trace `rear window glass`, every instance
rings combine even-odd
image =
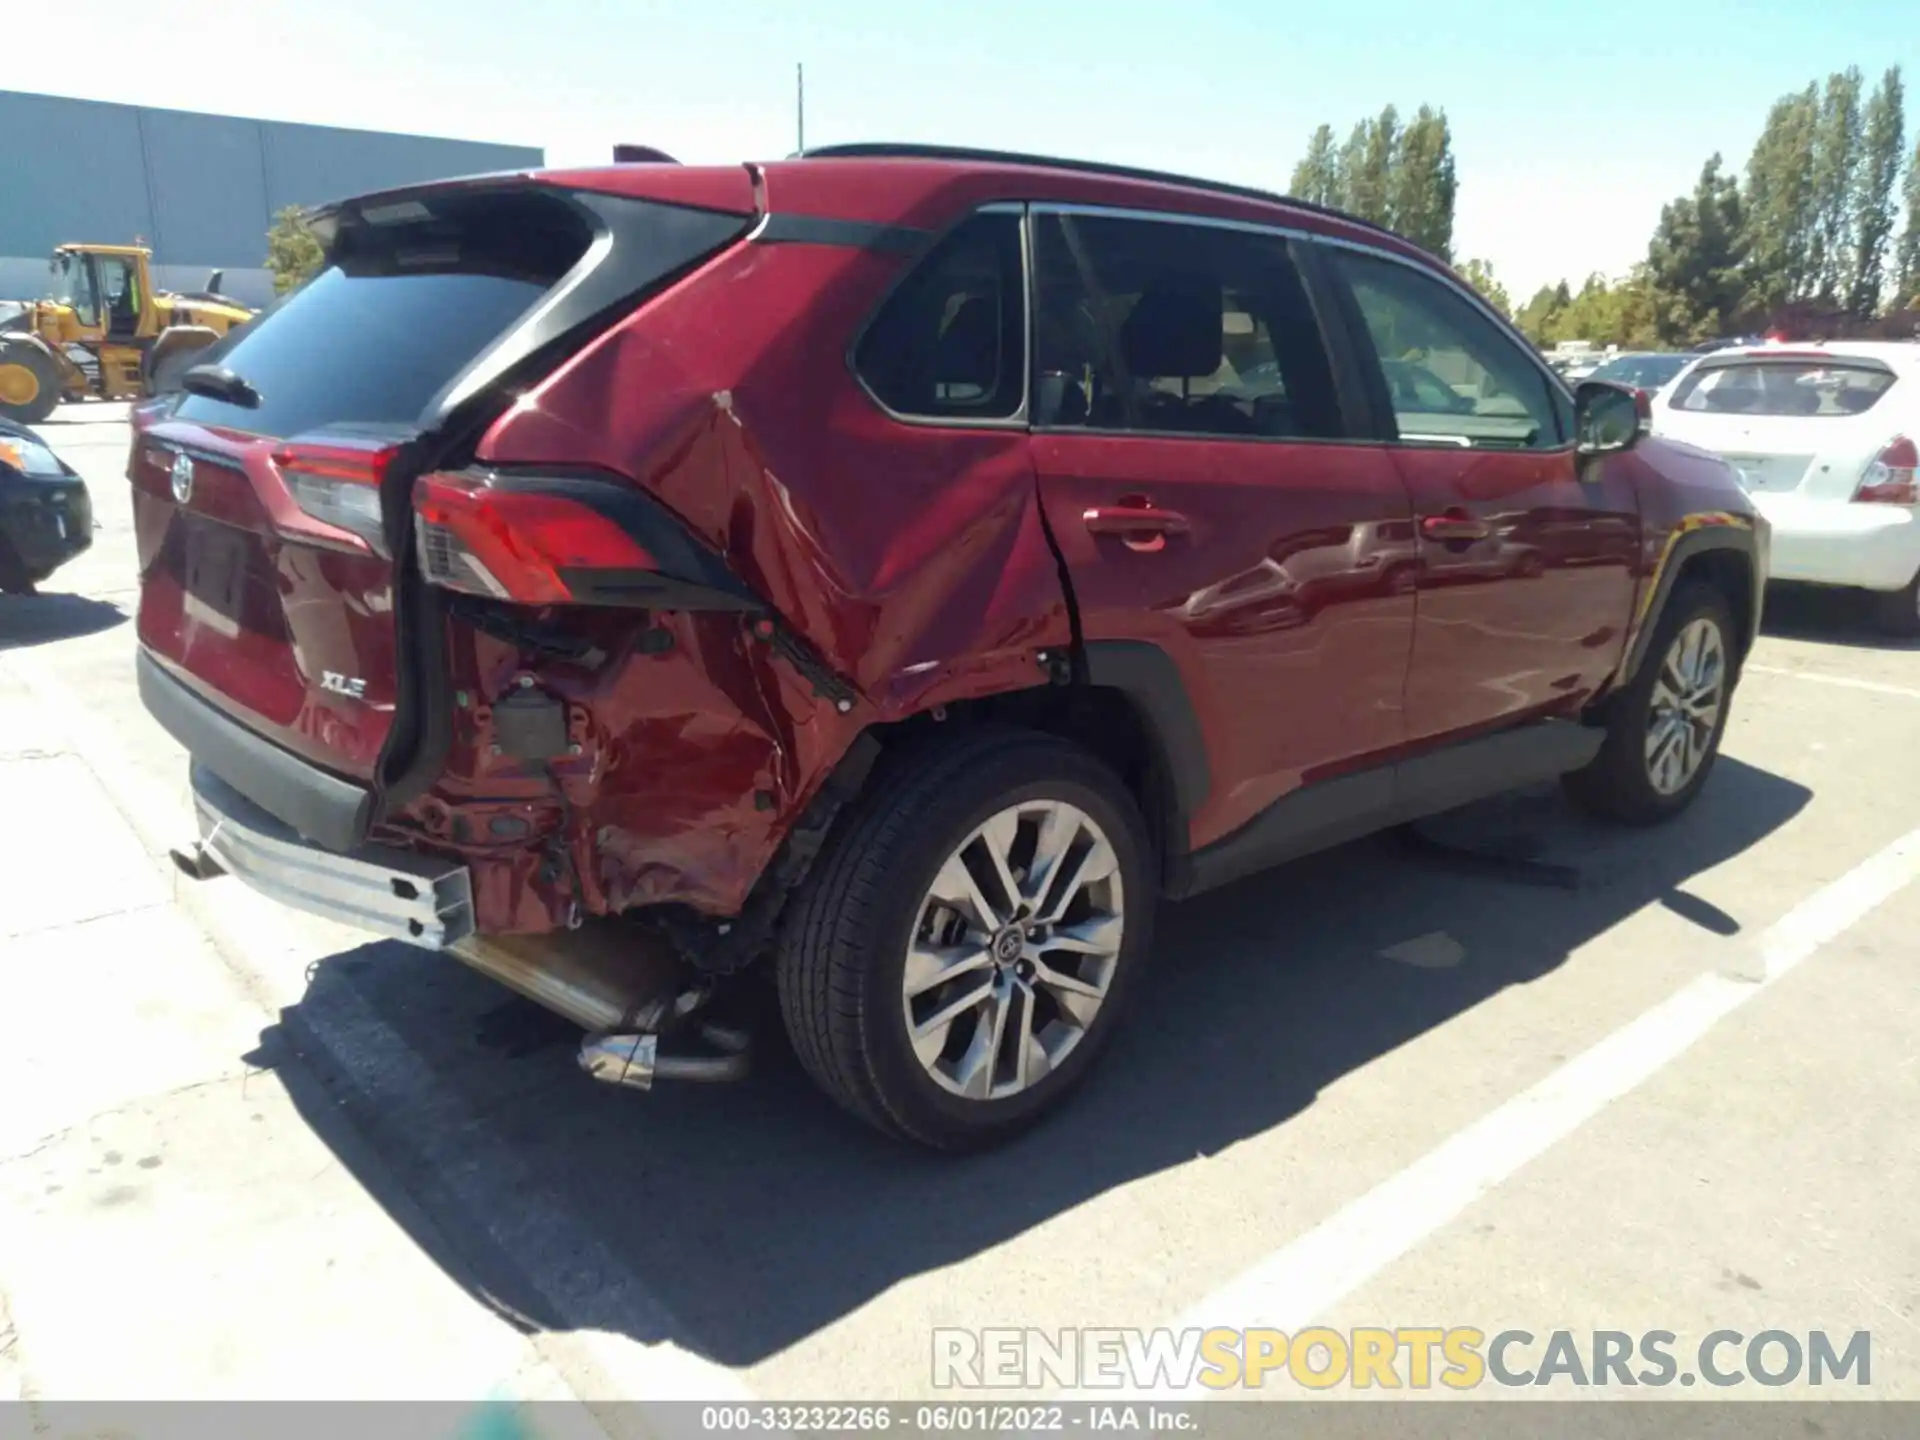
[[[1755,416],[1845,417],[1869,411],[1895,382],[1896,376],[1884,369],[1822,359],[1803,360],[1768,359],[1710,367],[1694,372],[1675,392],[1671,407],[1685,412],[1733,414]]]
[[[175,414],[182,419],[283,438],[330,426],[412,426],[440,390],[542,298],[585,252],[591,236],[585,222],[550,198],[495,197],[436,202],[431,221],[364,227],[341,239],[332,265],[208,357],[246,380],[261,397],[254,409],[201,395],[185,394]]]

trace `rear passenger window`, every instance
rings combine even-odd
[[[1564,444],[1562,412],[1540,367],[1473,304],[1439,280],[1398,263],[1338,250],[1334,261],[1352,289],[1377,360],[1402,442],[1455,445],[1472,448],[1553,449]]]
[[[889,297],[858,344],[854,359],[856,374],[881,404],[898,415],[923,418],[995,420],[1015,418],[1024,402],[1025,303],[1018,214],[977,214],[953,231]]]
[[[1309,299],[1283,237],[1181,222],[1043,213],[1036,217],[1035,423],[1044,426],[1245,438],[1340,438],[1344,427],[1328,361]]]

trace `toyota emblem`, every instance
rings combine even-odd
[[[171,492],[177,503],[186,504],[191,496],[194,478],[193,461],[189,455],[183,452],[177,454],[171,465],[170,476]]]

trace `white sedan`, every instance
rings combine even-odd
[[[1901,635],[1920,635],[1920,490],[1915,489],[1920,431],[1920,343],[1840,343],[1727,349],[1702,356],[1652,401],[1654,433],[1717,453],[1735,467],[1755,504],[1772,525],[1770,579],[1877,591],[1884,628]]]

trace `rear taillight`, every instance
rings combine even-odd
[[[526,605],[581,603],[576,589],[581,580],[654,569],[654,557],[617,522],[586,503],[531,482],[523,486],[503,487],[487,476],[437,472],[417,479],[413,490],[417,551],[423,574],[432,583],[448,589]]]
[[[1913,505],[1920,502],[1920,486],[1916,486],[1916,468],[1920,468],[1920,451],[1912,440],[1901,435],[1890,442],[1866,469],[1853,498],[1857,502]]]
[[[379,555],[387,552],[380,499],[382,480],[400,447],[369,441],[318,444],[297,442],[277,448],[271,457],[297,507],[310,518],[360,537]]]

